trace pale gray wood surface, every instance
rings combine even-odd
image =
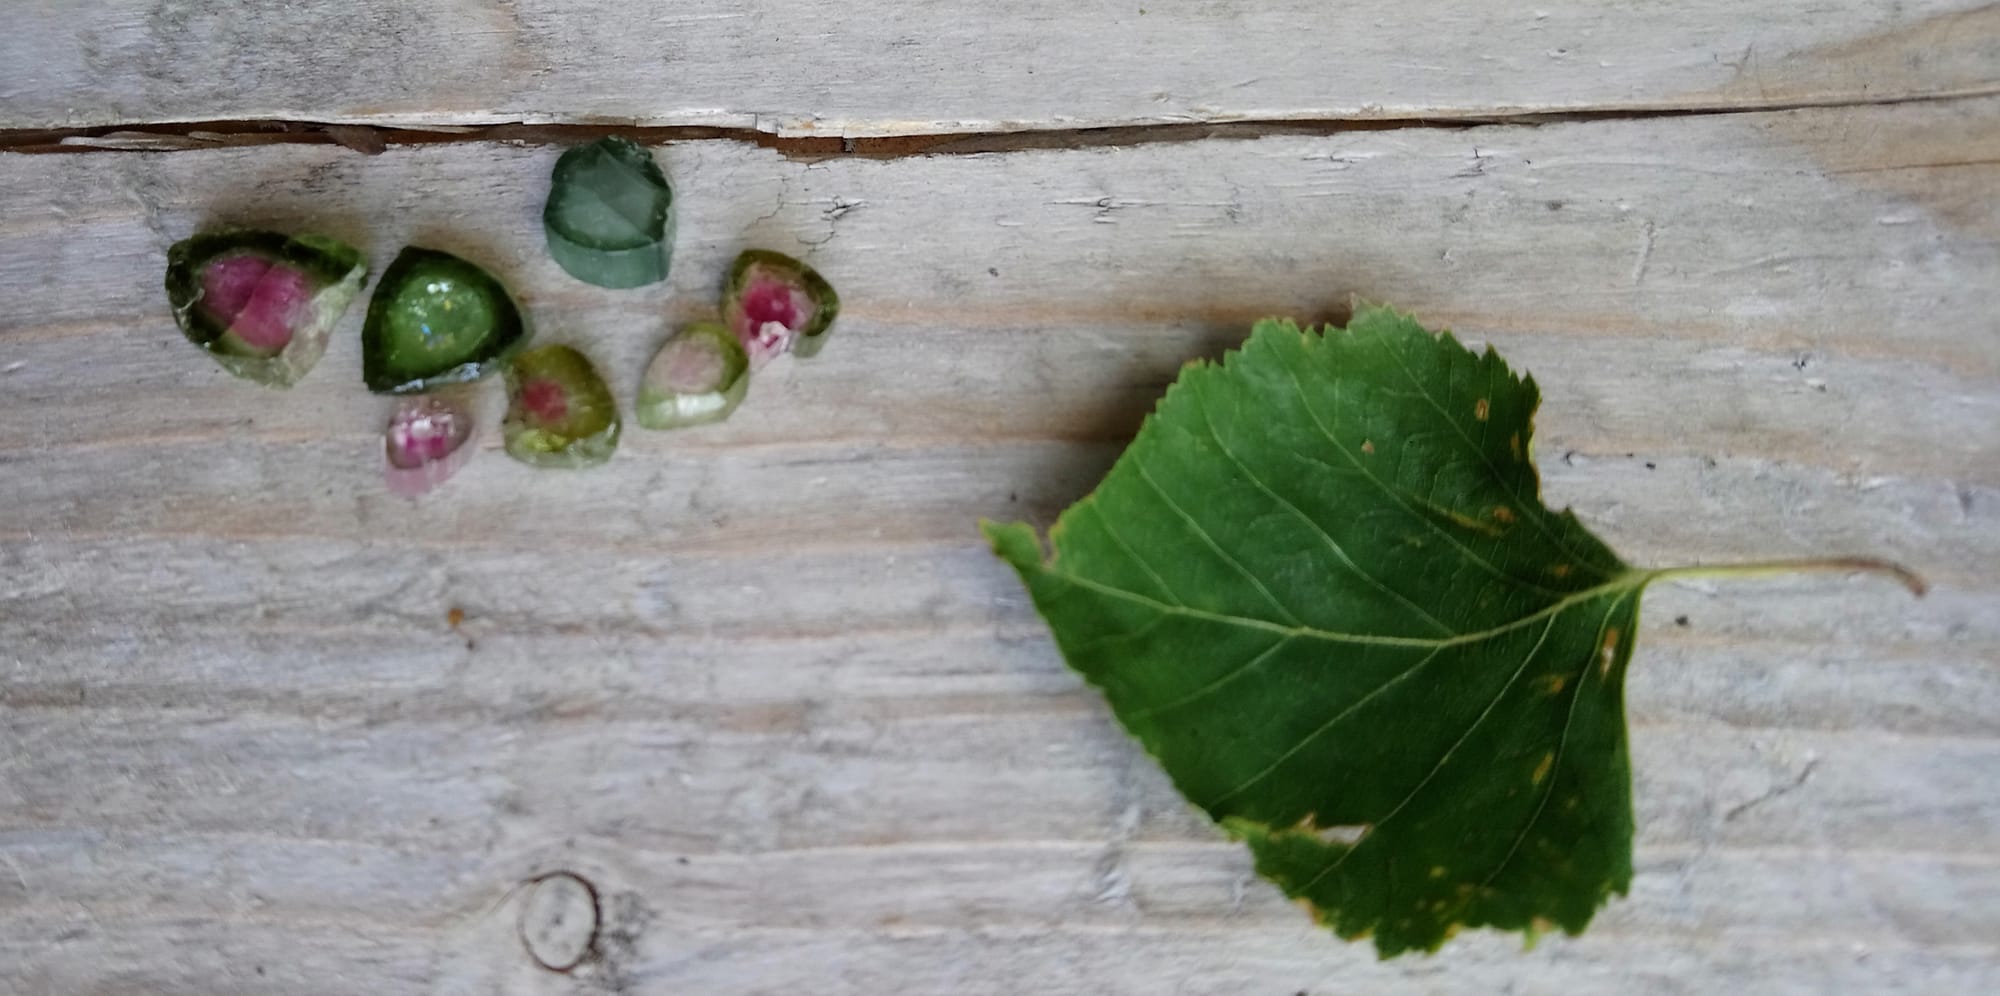
[[[965,156],[807,161],[728,141],[664,146],[684,210],[672,286],[612,294],[571,282],[543,254],[538,216],[555,148],[469,143],[359,155],[322,145],[179,153],[0,156],[0,726],[0,991],[34,993],[1315,993],[1973,993],[2000,982],[2000,205],[2000,98],[1905,105],[1465,130],[1421,129]],[[1937,586],[1922,602],[1883,582],[1813,578],[1653,591],[1630,683],[1640,874],[1587,935],[1520,953],[1518,939],[1472,931],[1433,959],[1386,962],[1316,931],[1187,806],[1060,661],[1014,580],[977,542],[978,517],[1048,519],[1093,485],[1181,363],[1231,346],[1259,314],[1336,314],[1351,292],[1393,302],[1498,348],[1543,385],[1538,453],[1548,490],[1635,562],[1660,563],[1851,552],[1900,558]],[[389,406],[359,386],[356,308],[317,372],[288,394],[233,381],[177,336],[158,288],[165,245],[213,221],[314,228],[358,241],[381,267],[405,240],[465,250],[513,283],[548,339],[581,344],[625,397],[668,326],[709,310],[725,262],[746,243],[804,253],[841,287],[848,309],[824,355],[772,368],[729,424],[683,434],[633,433],[610,465],[585,473],[534,472],[489,449],[436,497],[410,504],[381,491],[377,429]],[[601,957],[570,976],[536,968],[518,935],[526,879],[560,868],[586,876],[602,898]]]
[[[384,0],[246,5],[185,0],[12,0],[0,42],[0,128],[51,128],[248,118],[446,126],[495,122],[607,122],[752,128],[776,134],[870,136],[1220,121],[1492,116],[1555,111],[1771,107],[2000,92],[2000,7],[1985,0],[1824,0],[1806,5],[1715,0],[1543,0],[1530,4],[1419,0],[1274,0],[1253,4],[1198,0],[1016,0],[1002,4],[701,0],[637,4],[624,0]]]

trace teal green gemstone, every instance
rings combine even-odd
[[[372,299],[363,333],[364,378],[370,391],[395,394],[420,393],[448,384],[472,381],[485,377],[525,344],[530,334],[525,318],[505,287],[482,268],[453,254],[408,246],[385,271]]]
[[[606,288],[630,288],[658,282],[669,274],[676,219],[672,186],[649,151],[628,139],[610,137],[565,151],[555,166],[544,214],[545,233],[551,256],[573,277]]]

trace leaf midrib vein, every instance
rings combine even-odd
[[[1456,646],[1490,639],[1557,614],[1591,600],[1641,587],[1651,581],[1659,571],[1628,570],[1609,581],[1571,594],[1532,613],[1500,625],[1447,638],[1403,637],[1336,631],[1301,625],[1290,626],[1266,620],[1168,603],[1091,579],[1053,570],[1044,565],[1041,570],[1045,573],[1099,593],[1151,608],[1162,613],[1175,614],[1222,624],[1348,645],[1413,647],[1426,648]]]

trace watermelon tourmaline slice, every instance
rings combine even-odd
[[[385,271],[371,299],[363,332],[363,377],[371,392],[391,394],[422,394],[445,385],[475,381],[493,372],[526,343],[531,333],[525,317],[504,286],[481,267],[447,252],[407,246]]]
[[[503,425],[505,448],[516,459],[537,467],[582,468],[605,463],[614,453],[622,428],[615,401],[605,382],[584,355],[567,345],[547,345],[520,354],[505,370],[509,406]]]
[[[772,359],[789,351],[803,358],[817,354],[839,310],[839,298],[829,283],[814,270],[793,257],[767,250],[749,250],[741,254],[731,266],[724,293],[724,321],[743,345],[753,370],[761,368]]]
[[[550,194],[544,209],[545,234],[550,254],[566,272],[580,280],[605,288],[630,288],[658,282],[669,274],[676,219],[672,186],[649,150],[629,140],[613,136],[568,150],[559,159],[552,173]]]
[[[726,326],[711,321],[693,324],[666,342],[645,370],[636,407],[639,424],[647,429],[672,429],[722,421],[732,413],[746,394],[749,380],[749,359],[735,334]]]
[[[468,461],[476,449],[471,444],[475,428],[470,405],[456,392],[400,398],[384,433],[385,481],[392,494],[414,498],[435,489],[455,474]]]
[[[169,248],[165,287],[178,325],[188,339],[206,350],[223,368],[240,377],[286,388],[305,376],[323,355],[334,324],[357,296],[368,269],[359,251],[335,240],[309,235],[294,237],[270,231],[221,231],[198,234]]]

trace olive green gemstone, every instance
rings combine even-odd
[[[526,342],[530,333],[524,316],[504,286],[482,268],[458,256],[436,250],[407,247],[385,271],[372,299],[363,333],[364,375],[368,388],[378,393],[420,393],[448,384],[472,381],[486,376]]]
[[[509,406],[503,425],[505,448],[512,457],[534,466],[576,468],[593,466],[607,461],[615,451],[621,428],[616,403],[606,383],[583,354],[567,345],[548,345],[523,352],[505,369]]]

